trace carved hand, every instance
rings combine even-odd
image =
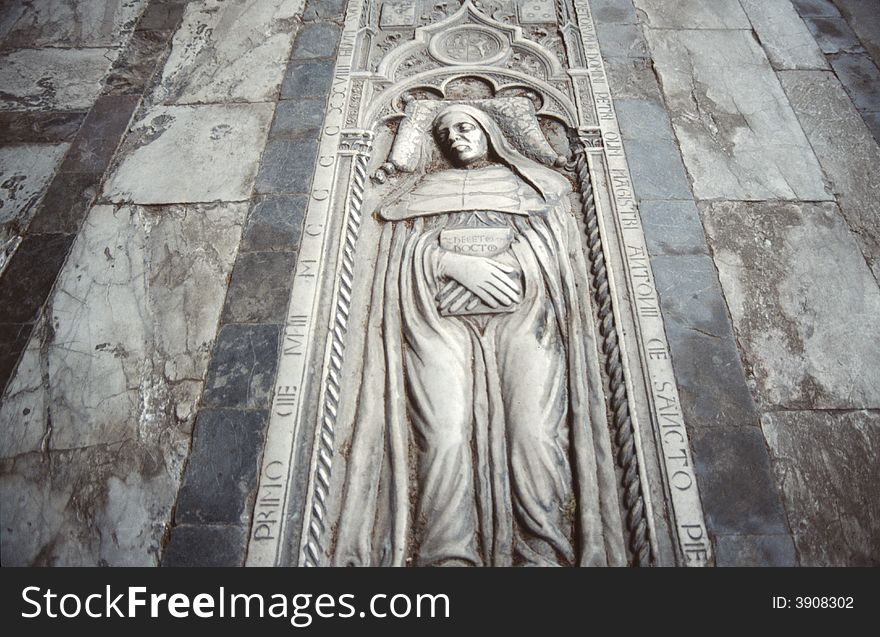
[[[448,251],[443,251],[440,257],[440,272],[458,283],[492,309],[520,302],[522,291],[519,284],[510,277],[518,272],[515,268],[487,258],[463,255]],[[447,309],[456,311],[464,307],[474,307],[473,299],[462,293],[452,293],[441,300],[440,311]]]

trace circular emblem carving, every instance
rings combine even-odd
[[[481,65],[490,64],[503,58],[508,51],[508,44],[498,35],[477,25],[465,25],[440,34],[432,40],[429,50],[433,56],[443,63],[454,65]]]

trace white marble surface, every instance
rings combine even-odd
[[[226,102],[257,102],[275,99],[285,70],[297,24],[295,18],[302,10],[303,0],[268,0],[261,2],[246,0],[204,0],[188,4],[181,26],[175,34],[170,55],[162,73],[162,77],[151,98],[157,102],[184,104]]]
[[[224,201],[242,201],[249,198],[274,109],[274,103],[154,107],[139,121],[134,124],[121,149],[117,152],[118,164],[105,185],[104,195],[113,201],[147,204]]]
[[[647,29],[646,34],[695,196],[699,199],[760,200],[772,199],[828,200],[832,197],[826,190],[821,169],[781,87],[761,48],[750,32],[737,30],[663,30]]]
[[[4,564],[100,564],[156,563],[159,543],[170,515],[190,441],[190,432],[225,293],[226,283],[237,249],[247,204],[227,204],[159,207],[97,206],[91,210],[46,307],[46,321],[38,326],[0,408],[0,427],[4,432],[0,448],[0,508]]]
[[[632,0],[635,7],[644,13],[645,23],[651,28],[676,29],[750,29],[751,25],[737,0]]]
[[[790,0],[739,0],[748,16],[774,69],[827,69],[828,65],[824,55]]]
[[[138,17],[146,5],[146,0],[29,0],[25,2],[11,0],[10,5],[19,5],[5,10],[8,14],[9,28],[5,36],[1,32],[2,44],[7,47],[35,48],[48,46],[57,47],[106,47],[119,46],[133,29]]]

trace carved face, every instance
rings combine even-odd
[[[485,132],[475,120],[466,114],[453,111],[442,116],[435,125],[435,134],[439,145],[454,163],[461,166],[466,166],[472,163],[486,158],[488,153],[488,142]]]

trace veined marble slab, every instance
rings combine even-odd
[[[647,25],[652,28],[675,29],[750,29],[751,25],[737,0],[632,0],[635,7],[645,13]]]
[[[84,47],[111,47],[121,45],[133,29],[138,17],[146,5],[146,0],[32,0],[22,3],[15,20],[2,42],[2,46],[33,48],[49,46],[77,48]]]
[[[174,37],[171,53],[164,68],[161,80],[151,98],[158,102],[184,104],[222,102],[258,102],[273,99],[279,90],[296,30],[296,18],[301,12],[304,0],[270,0],[256,3],[249,0],[202,0],[188,5],[181,25]]]
[[[739,0],[746,12],[766,52],[773,67],[777,69],[828,69],[827,61],[807,27],[789,0]]]
[[[0,410],[0,425],[4,433],[0,447],[0,502],[4,564],[155,564],[161,537],[169,520],[189,446],[191,428],[247,206],[241,203],[165,207],[97,206],[92,209],[47,304],[44,321],[36,328],[16,375],[8,387]]]

